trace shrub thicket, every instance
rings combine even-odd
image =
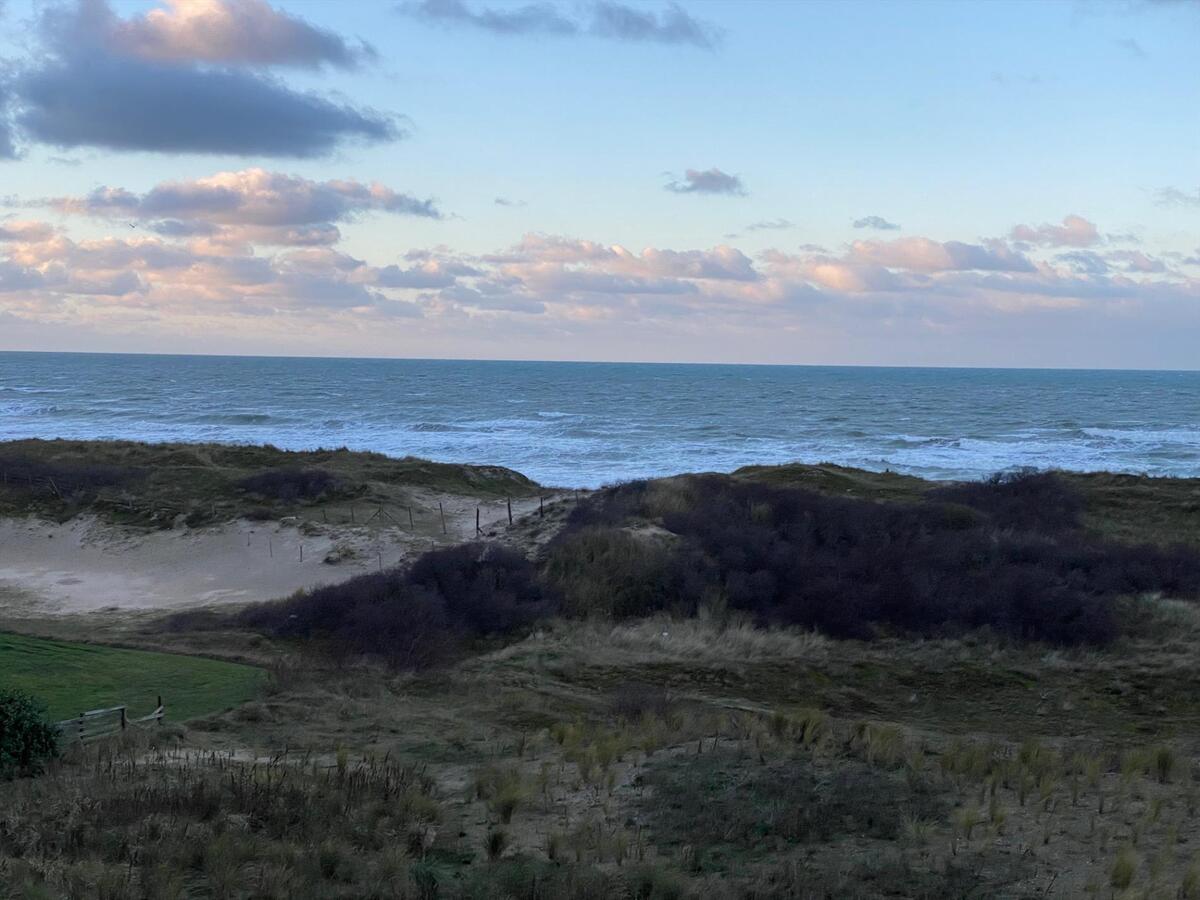
[[[240,480],[236,485],[243,491],[272,499],[288,502],[299,500],[313,500],[335,491],[339,485],[338,479],[331,473],[322,469],[273,469],[249,476]]]
[[[134,467],[90,463],[80,460],[61,460],[39,459],[19,454],[0,454],[1,487],[10,490],[26,490],[37,494],[56,495],[64,499],[77,495],[92,495],[102,488],[119,486],[144,476],[144,471]]]
[[[461,640],[512,632],[544,614],[547,606],[533,566],[523,555],[492,544],[469,544],[425,554],[412,568],[363,575],[338,584],[305,591],[281,601],[249,607],[237,616],[242,625],[282,637],[318,638],[339,655],[367,655],[379,657],[398,667],[425,667],[444,659]]]
[[[985,481],[956,484],[937,489],[929,495],[932,499],[971,507],[987,515],[996,527],[1013,530],[1058,533],[1075,530],[1080,527],[1084,503],[1081,494],[1056,474],[1020,471],[998,473]]]
[[[52,724],[47,720],[44,705],[24,692],[0,688],[0,779],[39,774],[48,760],[58,754],[58,735]]]
[[[548,553],[546,568],[552,584],[564,593],[568,608],[588,607],[604,585],[623,601],[612,610],[629,616],[654,611],[669,602],[691,612],[711,602],[754,613],[760,620],[816,628],[834,636],[868,638],[882,630],[942,635],[986,626],[1017,638],[1068,644],[1109,642],[1118,632],[1113,602],[1118,596],[1156,591],[1182,596],[1200,594],[1200,554],[1191,548],[1120,545],[1088,537],[1077,525],[1082,502],[1062,480],[1052,475],[1026,475],[940,491],[920,503],[902,504],[843,498],[715,476],[697,476],[668,483],[633,482],[599,494],[578,509]],[[599,553],[594,548],[636,539],[626,531],[620,540],[612,532],[636,519],[656,521],[679,538],[666,559],[655,559],[653,582],[663,590],[648,590],[643,575],[645,560],[635,552]]]

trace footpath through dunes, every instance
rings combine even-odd
[[[500,467],[449,464],[341,450],[290,452],[269,447],[30,440],[0,444],[0,585],[9,588],[2,612],[8,615],[62,614],[110,609],[132,610],[263,601],[401,563],[432,548],[475,538],[493,536],[513,519],[544,511],[553,519],[563,492],[543,488],[520,474]]]

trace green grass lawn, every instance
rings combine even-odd
[[[93,709],[127,704],[131,717],[151,713],[160,694],[166,707],[167,721],[180,721],[223,710],[255,697],[267,675],[264,670],[250,666],[196,657],[64,642],[0,633],[0,686],[22,688],[47,704],[52,719],[62,719]]]

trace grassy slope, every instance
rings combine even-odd
[[[1163,543],[1182,542],[1200,544],[1200,478],[1164,478],[1106,473],[1064,473],[1063,477],[1083,494],[1085,501],[1084,524],[1094,533],[1122,541]],[[796,463],[778,466],[750,466],[737,470],[732,477],[783,486],[800,487],[825,493],[886,501],[902,502],[916,500],[925,492],[938,487],[940,483],[895,473],[876,473],[828,464],[810,465]]]
[[[221,711],[254,698],[267,674],[259,668],[209,659],[83,644],[52,641],[0,632],[0,684],[26,690],[48,703],[51,718],[66,718],[85,710],[127,704],[133,716],[151,712],[158,694],[163,697],[169,720],[180,721]]]
[[[333,521],[349,520],[351,503],[364,513],[374,504],[413,505],[412,490],[427,490],[485,498],[530,496],[538,491],[537,483],[504,467],[438,463],[411,457],[397,458],[346,450],[286,451],[272,447],[207,444],[149,444],[119,441],[24,440],[0,443],[0,469],[19,466],[23,458],[63,468],[63,484],[68,484],[72,470],[81,466],[114,467],[128,474],[120,484],[59,496],[54,486],[39,484],[32,487],[16,477],[0,480],[0,515],[38,514],[62,520],[82,512],[97,512],[119,524],[167,526],[178,513],[187,514],[191,526],[225,521],[265,508],[273,516],[322,513]],[[236,484],[248,476],[279,469],[322,469],[340,481],[336,493],[317,502],[269,500],[245,493]]]

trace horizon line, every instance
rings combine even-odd
[[[557,365],[736,367],[751,368],[815,368],[987,371],[1019,371],[1169,373],[1200,374],[1200,368],[1093,367],[1075,366],[1036,366],[879,364],[861,363],[787,363],[725,362],[705,360],[682,361],[577,359],[567,360],[520,358],[340,356],[302,355],[279,353],[224,353],[123,351],[36,350],[0,349],[0,355],[53,355],[117,357],[121,356],[218,359],[266,359],[332,361],[395,362],[519,363]]]

